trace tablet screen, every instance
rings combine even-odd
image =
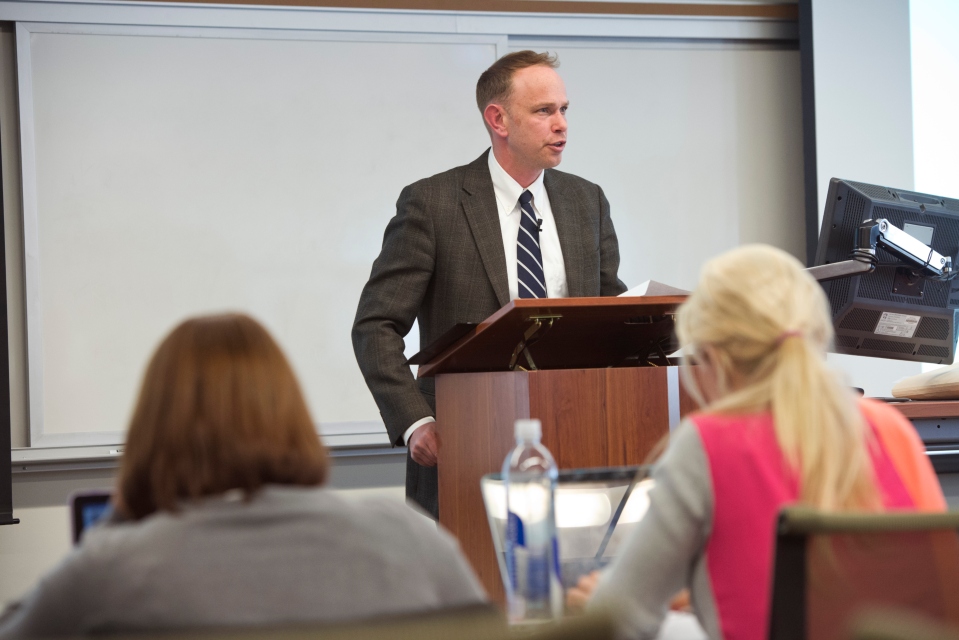
[[[102,518],[110,513],[111,509],[110,498],[112,494],[108,491],[92,491],[74,494],[70,499],[72,518],[73,540],[74,544],[78,543],[84,531]]]

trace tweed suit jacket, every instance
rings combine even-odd
[[[431,343],[458,322],[481,322],[510,301],[501,227],[486,151],[478,160],[406,186],[398,197],[396,214],[386,228],[382,248],[360,297],[352,333],[355,356],[375,400],[394,446],[403,446],[403,433],[416,421],[434,414],[434,379],[415,380],[405,362],[403,338],[418,319],[421,348]],[[561,245],[570,297],[617,295],[627,289],[618,278],[619,251],[607,201],[600,187],[573,175],[548,168],[544,180]],[[436,469],[427,469],[407,460],[407,494],[435,515]]]

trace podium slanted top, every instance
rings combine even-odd
[[[465,334],[438,351],[431,344],[421,353],[433,356],[418,369],[418,376],[426,377],[446,373],[508,371],[514,368],[569,369],[644,366],[651,364],[667,365],[666,356],[677,349],[673,318],[677,308],[687,299],[685,295],[648,295],[639,297],[554,298],[513,300],[477,326],[463,329]]]

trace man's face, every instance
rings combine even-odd
[[[560,163],[567,136],[566,112],[568,105],[564,83],[556,71],[542,64],[518,70],[514,75],[512,96],[506,106],[508,134],[507,147],[514,162],[524,168],[539,170],[555,167]]]

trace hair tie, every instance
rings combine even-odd
[[[797,330],[788,330],[781,333],[777,338],[775,342],[775,347],[779,347],[788,339],[794,337],[802,337],[803,335],[801,331]]]

